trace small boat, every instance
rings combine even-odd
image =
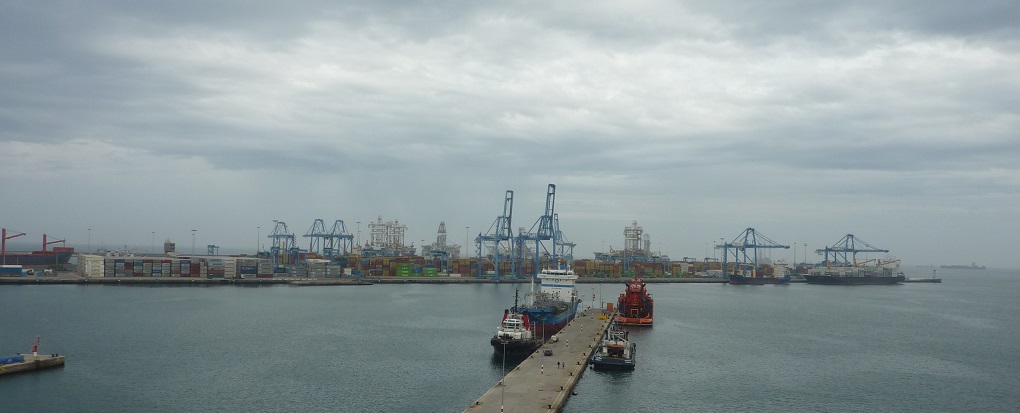
[[[536,336],[527,313],[520,310],[518,306],[517,292],[515,290],[515,302],[513,308],[504,310],[504,314],[500,326],[490,341],[496,355],[519,356],[529,355],[539,348],[542,344]]]
[[[646,285],[640,277],[636,275],[627,285],[625,292],[619,296],[617,304],[619,314],[617,318],[618,323],[622,325],[630,325],[651,326],[653,322],[653,300],[647,290]]]
[[[610,326],[595,352],[590,362],[595,370],[633,370],[635,367],[635,360],[636,344],[630,341],[628,332],[618,329],[617,323],[613,321]]]

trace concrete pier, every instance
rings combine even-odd
[[[49,368],[60,367],[64,365],[64,357],[59,355],[41,355],[35,356],[28,354],[18,353],[25,358],[26,361],[9,364],[0,365],[0,376],[20,373],[24,372],[40,370]]]
[[[567,401],[575,385],[587,368],[587,363],[599,340],[608,328],[611,318],[600,319],[601,309],[594,308],[580,312],[575,318],[556,335],[557,341],[548,341],[466,409],[464,413],[494,412],[560,412]],[[549,356],[544,355],[547,350],[553,353]]]

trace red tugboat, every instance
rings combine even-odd
[[[618,310],[617,323],[623,325],[652,326],[653,322],[653,299],[647,290],[646,285],[640,277],[636,275],[627,285],[625,293],[620,295],[617,304]]]

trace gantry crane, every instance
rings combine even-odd
[[[274,267],[281,267],[294,264],[296,259],[293,253],[298,251],[295,241],[295,235],[289,232],[285,223],[281,221],[274,220],[274,229],[267,237],[271,239],[271,243],[270,254],[272,258]]]
[[[758,250],[763,249],[778,248],[789,249],[789,246],[779,244],[764,235],[759,233],[753,228],[748,228],[731,241],[714,247],[723,250],[722,269],[725,278],[732,274],[748,277],[756,277],[757,273],[759,257]],[[733,258],[732,262],[728,260],[731,256]]]
[[[541,270],[541,255],[545,254],[550,256],[552,264],[558,266],[556,233],[554,224],[555,212],[555,184],[548,184],[547,191],[545,209],[544,213],[536,222],[527,233],[520,233],[519,238],[520,250],[531,249],[532,257],[534,264],[534,275],[537,276]],[[552,241],[552,246],[550,248],[542,244],[542,241]],[[525,246],[527,241],[534,241],[533,249]]]
[[[573,249],[577,244],[569,241],[560,229],[558,214],[554,214],[553,217],[554,238],[555,242],[554,244],[557,248],[557,254],[565,259],[569,266],[573,261]]]
[[[352,249],[353,235],[348,233],[343,220],[336,220],[331,229],[327,230],[322,219],[316,219],[311,227],[303,237],[310,238],[308,251],[321,254],[325,258],[329,259],[337,255],[349,254]]]
[[[311,253],[321,253],[321,247],[330,236],[326,231],[323,219],[315,219],[312,225],[303,237],[309,238],[309,246],[308,251]]]
[[[821,249],[817,249],[815,253],[824,254],[825,258],[824,262],[827,268],[836,267],[856,267],[858,264],[856,256],[857,252],[877,252],[888,253],[889,250],[878,248],[862,240],[857,239],[853,234],[847,234],[832,246]],[[830,253],[833,255],[830,260]]]
[[[503,214],[497,217],[486,234],[480,234],[476,237],[476,241],[478,258],[478,269],[477,276],[482,278],[483,274],[482,255],[484,251],[493,258],[494,270],[494,278],[500,277],[500,264],[506,250],[506,257],[513,257],[514,246],[512,230],[511,231],[513,204],[513,190],[507,190],[505,196]],[[513,266],[515,261],[511,260],[511,274],[515,273]]]
[[[323,252],[326,258],[331,258],[338,255],[346,255],[353,252],[353,245],[354,235],[348,232],[343,220],[336,220],[329,232],[329,238],[326,239]]]

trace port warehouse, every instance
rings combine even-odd
[[[120,257],[81,254],[77,256],[77,273],[87,277],[169,277],[220,278],[272,278],[276,277],[331,278],[358,276],[420,277],[455,276],[478,276],[478,258],[455,258],[449,260],[448,266],[444,268],[441,260],[417,256],[375,257],[370,258],[353,255],[339,256],[328,260],[310,258],[285,266],[275,265],[273,259],[244,256],[192,256],[178,257],[146,256]],[[674,262],[664,261],[642,262],[611,262],[584,259],[573,261],[572,267],[580,277],[628,277],[633,274],[649,277],[690,277],[707,270],[718,270],[719,262]],[[481,276],[491,276],[496,274],[492,260],[482,260]],[[525,262],[517,268],[519,274],[535,274],[533,262]],[[501,261],[499,275],[513,275],[511,262]],[[542,266],[552,266],[552,262],[544,261]]]

